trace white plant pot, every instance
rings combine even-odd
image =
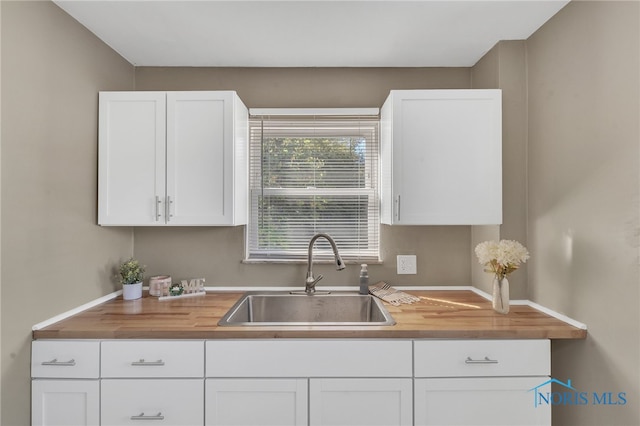
[[[139,283],[129,284],[123,285],[123,300],[133,300],[138,299],[142,297],[142,288],[143,282],[137,282]]]

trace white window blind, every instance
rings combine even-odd
[[[309,117],[275,116],[250,119],[250,221],[247,234],[247,258],[257,260],[306,259],[309,240],[315,233],[323,232],[333,237],[344,260],[375,261],[379,260],[379,196],[378,190],[379,122],[376,117]],[[334,258],[330,246],[322,239],[315,244],[314,258]]]

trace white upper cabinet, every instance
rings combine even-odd
[[[381,108],[381,221],[385,224],[410,225],[473,225],[502,223],[502,139],[501,90],[393,90]]]
[[[194,91],[190,92],[100,92],[99,144],[99,208],[98,221],[100,225],[144,226],[149,225],[191,225],[196,226],[245,224],[247,217],[247,128],[248,111],[234,91]]]
[[[122,225],[145,224],[164,223],[164,218],[159,205],[165,196],[166,122],[166,94],[162,92],[101,92],[99,99],[99,164],[98,195],[99,213],[98,222],[102,225]]]

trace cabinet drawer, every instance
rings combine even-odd
[[[545,376],[550,374],[550,340],[454,340],[450,341],[436,340],[416,341],[414,347],[415,377],[466,377],[489,376]]]
[[[198,425],[204,425],[204,379],[103,379],[101,385],[101,424],[111,426],[126,425],[155,424],[183,426]]]
[[[100,343],[97,341],[68,341],[54,340],[47,341],[37,340],[32,342],[31,376],[35,378],[99,378]]]
[[[102,346],[102,360],[101,369],[102,377],[118,378],[135,377],[145,378],[150,377],[204,377],[204,341],[103,341]]]
[[[206,352],[206,377],[412,377],[412,344],[410,340],[361,340],[357,339],[347,340],[289,340],[268,340],[207,341]]]

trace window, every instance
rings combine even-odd
[[[377,117],[281,116],[253,117],[249,122],[250,136],[250,216],[247,237],[247,258],[251,260],[283,260],[306,259],[309,241],[314,234],[321,232],[333,237],[344,260],[379,261],[379,230],[378,159],[379,146]],[[329,245],[322,239],[315,244],[314,258],[334,258]]]

